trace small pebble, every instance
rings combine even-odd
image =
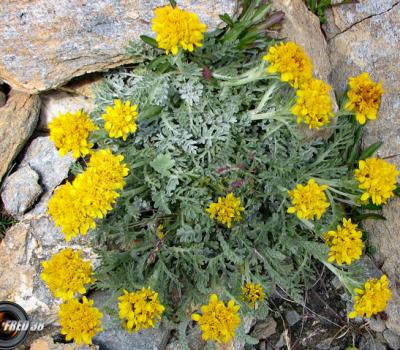
[[[386,326],[384,321],[378,318],[377,319],[373,318],[371,318],[369,323],[370,329],[376,332],[382,332],[385,330]]]
[[[383,335],[386,341],[392,350],[399,350],[400,348],[400,337],[388,329],[386,329],[383,333]]]
[[[294,310],[290,310],[285,313],[285,316],[286,320],[291,327],[301,320],[301,316]]]

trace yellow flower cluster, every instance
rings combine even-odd
[[[349,111],[354,112],[357,120],[361,125],[365,124],[366,120],[375,120],[377,117],[377,113],[379,109],[381,101],[381,96],[384,91],[381,83],[376,83],[372,81],[368,73],[365,72],[358,76],[349,78],[349,85],[350,89],[347,93],[348,101],[345,106],[345,109]]]
[[[137,109],[137,105],[131,106],[131,102],[127,101],[124,105],[120,99],[114,99],[114,106],[106,106],[106,113],[102,114],[102,118],[103,118],[105,122],[104,127],[108,132],[110,137],[115,138],[121,138],[125,141],[129,133],[133,133],[137,131],[137,127],[136,120],[138,114]]]
[[[55,297],[60,298],[65,301],[73,298],[76,292],[82,294],[86,293],[85,284],[95,283],[95,279],[92,277],[93,273],[91,263],[82,259],[80,251],[74,251],[70,248],[67,248],[52,256],[48,261],[42,262],[43,270],[41,277]]]
[[[318,185],[314,179],[310,179],[306,185],[298,184],[295,189],[289,191],[289,195],[290,195],[293,206],[288,208],[287,212],[292,214],[296,213],[297,217],[301,219],[314,220],[315,218],[319,220],[326,211],[330,205],[327,199],[326,195],[324,191],[328,188],[326,185]]]
[[[303,84],[312,78],[312,64],[310,59],[301,46],[289,41],[286,43],[280,42],[269,48],[268,53],[262,58],[269,63],[267,70],[268,73],[279,73],[282,81],[287,82],[293,87],[297,89]]]
[[[157,293],[148,288],[143,288],[139,291],[130,293],[124,289],[124,295],[118,298],[120,301],[118,305],[119,309],[119,316],[128,332],[138,331],[142,329],[146,329],[150,327],[154,327],[157,322],[161,319],[161,315],[165,310],[164,306],[160,303]]]
[[[201,306],[202,315],[198,314],[193,314],[192,319],[197,322],[202,333],[202,337],[205,341],[210,340],[220,343],[226,343],[234,338],[236,329],[240,324],[239,310],[240,306],[235,304],[234,300],[230,300],[226,306],[223,301],[219,301],[217,294],[212,294],[209,300],[209,304]]]
[[[215,218],[221,223],[225,225],[229,228],[233,227],[232,226],[232,221],[239,221],[241,218],[241,212],[245,210],[241,205],[240,198],[236,198],[233,193],[229,193],[226,197],[219,197],[217,202],[211,203],[206,210],[209,214],[211,219]]]
[[[86,113],[82,111],[79,111],[73,114],[69,112],[63,115],[60,114],[49,123],[50,137],[62,156],[63,156],[72,151],[73,157],[77,159],[81,156],[84,156],[88,154],[93,146],[93,144],[89,142],[89,135],[91,131],[97,130],[97,128]]]
[[[156,234],[159,239],[161,239],[165,237],[164,227],[165,226],[161,224],[159,225],[158,225],[156,230]]]
[[[363,289],[356,288],[354,291],[358,294],[355,298],[354,311],[350,312],[349,318],[354,318],[357,316],[364,317],[368,318],[385,310],[388,302],[392,297],[392,295],[389,286],[389,281],[386,275],[383,275],[379,280],[374,278],[367,281],[364,285]]]
[[[243,297],[246,302],[251,306],[249,307],[254,307],[255,303],[258,301],[264,301],[265,297],[265,293],[263,287],[259,284],[255,284],[248,282],[242,288]]]
[[[59,315],[61,328],[61,333],[66,336],[67,341],[73,340],[76,344],[90,344],[94,335],[101,331],[101,319],[103,315],[97,308],[93,307],[93,301],[90,301],[84,296],[82,302],[80,302],[76,299],[72,299],[63,304],[60,305]]]
[[[395,165],[389,163],[382,159],[376,158],[371,158],[359,161],[359,168],[355,170],[355,179],[360,183],[358,187],[364,191],[363,195],[361,196],[361,200],[365,202],[371,200],[373,204],[380,205],[386,203],[388,199],[394,196],[394,191],[396,188],[397,182],[397,178],[400,173],[397,169]]]
[[[330,123],[330,120],[334,115],[332,111],[332,100],[330,94],[331,87],[323,81],[313,78],[299,88],[296,93],[297,95],[296,103],[292,108],[292,112],[297,118],[297,123],[303,122],[309,125],[309,129],[317,129]]]
[[[121,155],[116,155],[112,154],[110,149],[96,151],[92,156],[84,173],[78,175],[72,183],[68,182],[57,189],[48,204],[48,212],[54,220],[57,226],[61,226],[62,231],[65,235],[67,241],[80,233],[85,235],[90,228],[95,228],[95,218],[102,218],[108,211],[112,210],[112,205],[120,195],[115,190],[123,189],[124,183],[123,177],[128,175],[129,171],[125,164],[121,161],[125,158]]]
[[[350,219],[343,218],[343,224],[337,226],[337,231],[329,231],[324,234],[325,244],[330,248],[328,262],[335,262],[340,266],[344,264],[350,265],[354,261],[360,259],[363,249],[362,232],[357,229],[358,225],[352,223]]]
[[[176,6],[174,8],[170,5],[169,5],[155,9],[155,16],[152,21],[152,29],[157,34],[156,39],[159,48],[164,49],[168,55],[170,51],[173,55],[177,55],[180,47],[184,50],[192,52],[196,46],[198,47],[202,47],[203,34],[206,30],[206,24],[201,23],[197,14],[185,11]]]

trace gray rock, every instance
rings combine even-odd
[[[40,108],[40,99],[38,96],[30,95],[20,92],[12,90],[8,97],[7,103],[0,110],[0,181],[11,167],[14,160],[32,134],[36,126],[38,120]],[[0,3],[0,13],[2,12],[1,7],[4,3]]]
[[[5,209],[7,212],[15,217],[19,217],[32,207],[42,192],[42,189],[38,182],[39,180],[39,175],[28,166],[23,166],[6,178],[1,196]]]
[[[64,157],[60,156],[59,152],[55,147],[53,143],[48,136],[44,137],[38,137],[33,140],[29,146],[22,160],[21,164],[27,164],[40,175],[41,182],[47,191],[51,191],[63,181],[68,175],[69,170],[74,161],[73,157],[69,154],[65,155]]]
[[[363,337],[360,342],[359,346],[359,350],[386,350],[386,346],[377,340],[372,338],[368,338]]]
[[[35,92],[47,90],[64,84],[73,78],[91,72],[102,71],[132,62],[132,58],[126,56],[126,48],[130,40],[137,40],[143,34],[152,35],[151,24],[154,8],[168,4],[166,0],[150,0],[146,1],[128,0],[99,0],[95,1],[67,0],[52,1],[44,0],[34,0],[30,1],[0,1],[0,31],[1,35],[0,48],[0,77],[12,86],[21,90]],[[236,0],[212,1],[183,0],[178,2],[182,7],[198,14],[203,22],[212,30],[221,22],[218,15],[226,13],[233,15],[237,5]]]
[[[331,348],[331,344],[333,340],[332,338],[328,338],[321,341],[321,342],[317,344],[317,349],[322,350],[330,350]]]
[[[31,142],[21,162],[21,166],[28,165],[38,173],[40,177],[40,182],[45,191],[40,199],[40,200],[32,210],[26,214],[30,217],[34,217],[39,215],[43,215],[47,213],[47,205],[53,191],[68,175],[70,168],[75,161],[69,153],[62,158],[50,138],[48,137],[38,137]]]
[[[386,327],[385,322],[379,318],[371,318],[369,322],[370,329],[376,332],[378,332],[380,333],[384,331]]]
[[[383,333],[383,335],[387,343],[390,347],[393,350],[399,350],[400,348],[400,337],[388,329],[386,329]]]
[[[271,317],[269,317],[265,320],[260,322],[257,322],[255,326],[250,335],[255,338],[259,339],[259,340],[268,338],[276,333],[276,328],[277,324],[275,320]]]
[[[166,347],[169,337],[169,331],[165,329],[159,328],[143,330],[135,333],[128,333],[121,325],[118,319],[117,302],[118,302],[116,297],[113,298],[110,292],[106,291],[96,291],[89,297],[94,300],[94,305],[102,311],[104,316],[102,321],[104,330],[93,338],[93,344],[99,345],[101,349],[114,350],[162,350]],[[114,317],[110,316],[107,311],[114,314]]]
[[[301,320],[301,317],[295,310],[285,311],[285,316],[286,320],[291,327]]]

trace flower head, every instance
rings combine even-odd
[[[304,51],[302,47],[293,42],[288,42],[286,43],[280,42],[269,48],[268,53],[262,58],[269,63],[267,70],[270,73],[279,73],[281,76],[281,80],[288,83],[295,88],[299,88],[303,84],[312,78],[312,64],[310,59]]]
[[[265,297],[265,293],[263,287],[259,284],[255,284],[248,282],[242,287],[243,299],[247,302],[249,303],[250,307],[254,307],[255,303],[258,301],[264,301]]]
[[[95,152],[91,157],[88,165],[87,172],[90,172],[91,177],[96,179],[98,183],[97,186],[103,185],[107,188],[114,190],[118,189],[122,189],[124,186],[124,178],[129,174],[129,170],[125,163],[123,163],[124,157],[121,155],[116,155],[112,153],[110,149],[104,149]]]
[[[174,8],[170,5],[169,5],[155,9],[155,16],[152,21],[152,29],[157,34],[156,39],[159,48],[165,49],[167,54],[170,52],[174,55],[177,55],[180,47],[184,50],[192,52],[196,46],[201,48],[204,35],[203,34],[206,30],[206,24],[201,23],[197,14],[185,11],[176,6]]]
[[[129,293],[126,289],[123,296],[119,297],[120,301],[118,305],[119,309],[119,316],[128,332],[138,331],[142,329],[146,329],[150,327],[154,327],[157,322],[161,319],[161,315],[165,310],[164,306],[160,303],[157,293],[148,288],[143,288],[136,292]]]
[[[239,221],[241,218],[241,212],[245,210],[241,205],[240,198],[236,198],[233,193],[229,193],[226,197],[219,197],[217,202],[211,203],[206,210],[209,214],[211,219],[216,218],[220,222],[230,228],[232,227],[232,221]]]
[[[121,100],[115,98],[114,102],[114,106],[106,106],[106,113],[101,115],[105,122],[104,127],[108,132],[110,137],[114,138],[118,138],[122,137],[124,141],[127,139],[128,134],[136,132],[137,128],[136,119],[138,114],[137,109],[137,105],[130,106],[132,102],[128,101],[123,104]]]
[[[329,124],[330,120],[333,116],[332,105],[332,99],[329,93],[331,87],[321,80],[315,79],[310,79],[307,83],[303,84],[301,88],[296,92],[297,96],[296,103],[292,108],[292,112],[297,118],[298,123],[304,122],[309,125],[309,129],[318,129],[321,127]]]
[[[372,81],[368,73],[365,72],[358,76],[349,78],[349,85],[350,89],[347,93],[348,101],[345,106],[345,109],[349,111],[354,112],[357,120],[361,125],[365,124],[366,120],[375,120],[381,103],[381,96],[384,91],[381,83],[376,83]]]
[[[76,158],[87,155],[93,146],[88,140],[90,132],[97,129],[97,128],[86,113],[81,110],[73,114],[69,112],[63,115],[60,114],[49,123],[50,134],[50,138],[54,143],[62,156],[66,155],[68,152],[72,151],[73,157]]]
[[[357,316],[364,317],[368,318],[385,310],[388,302],[392,297],[392,295],[389,286],[389,281],[386,275],[383,275],[379,280],[374,278],[368,280],[364,285],[364,289],[359,289],[357,288],[354,290],[357,295],[354,299],[355,301],[354,307],[354,311],[350,312],[349,318],[354,318]]]
[[[156,230],[156,234],[159,239],[161,239],[165,237],[164,225],[160,224],[161,225],[158,225]]]
[[[80,251],[74,251],[70,248],[67,248],[52,256],[48,261],[42,262],[43,270],[41,277],[55,297],[60,298],[65,301],[73,298],[76,292],[82,294],[86,293],[85,284],[93,283],[96,280],[92,277],[93,273],[91,263],[82,259]]]
[[[380,158],[369,158],[366,160],[359,160],[359,168],[355,170],[355,178],[359,184],[358,187],[364,191],[363,195],[360,197],[363,202],[371,200],[373,204],[380,205],[386,203],[388,199],[394,196],[394,191],[396,188],[397,182],[397,178],[400,173],[397,169],[395,165],[391,164]]]
[[[48,213],[53,219],[56,226],[60,226],[63,234],[64,234],[67,241],[80,233],[85,235],[90,228],[94,229],[96,226],[94,217],[89,215],[87,211],[87,206],[82,204],[85,202],[83,194],[78,191],[76,187],[72,183],[68,182],[57,188],[54,192],[48,203]]]
[[[201,308],[202,315],[198,314],[193,314],[192,319],[198,322],[199,327],[202,332],[202,338],[207,341],[208,340],[216,341],[218,343],[226,343],[234,338],[236,329],[240,324],[239,310],[240,306],[235,304],[234,300],[230,300],[226,306],[223,301],[219,301],[217,294],[211,294],[208,305],[203,305]]]
[[[76,299],[72,299],[63,304],[60,305],[59,315],[61,328],[61,333],[65,335],[67,341],[73,340],[76,344],[90,344],[92,339],[98,332],[102,331],[101,327],[101,319],[103,315],[97,308],[93,307],[93,300],[90,301],[84,296],[82,302],[80,302]]]
[[[353,224],[350,219],[343,218],[343,224],[337,226],[337,231],[329,231],[324,234],[325,244],[330,248],[328,261],[331,262],[335,261],[339,265],[345,264],[350,265],[352,261],[360,259],[363,247],[362,232],[357,229],[357,224]]]
[[[290,195],[293,206],[288,208],[287,213],[296,213],[298,218],[303,219],[312,220],[317,219],[319,220],[326,210],[330,205],[327,199],[326,195],[324,191],[328,188],[326,185],[318,185],[314,179],[310,179],[305,186],[298,184],[295,189],[289,191],[289,195]]]
[[[128,175],[129,171],[123,161],[124,159],[122,155],[115,155],[108,149],[94,152],[90,159],[87,169],[82,173],[76,176],[72,183],[68,182],[56,189],[48,204],[48,212],[52,217],[55,222],[56,226],[60,226],[68,241],[73,237],[79,234],[85,235],[90,228],[94,229],[96,226],[95,219],[102,218],[109,212],[119,196],[118,190],[122,189],[124,185],[124,177]]]

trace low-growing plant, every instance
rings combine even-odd
[[[375,144],[362,151],[360,145],[363,124],[377,116],[382,88],[365,74],[350,79],[348,93],[336,114],[330,85],[313,77],[311,60],[298,44],[275,42],[265,37],[267,22],[274,24],[279,16],[268,17],[270,8],[261,1],[246,1],[243,13],[235,20],[223,14],[226,28],[208,32],[197,16],[172,5],[156,9],[153,25],[157,38],[142,37],[147,44],[132,43],[128,50],[136,62],[132,67],[107,74],[105,82],[97,88],[96,109],[90,116],[82,112],[60,116],[50,126],[51,138],[63,153],[71,151],[76,158],[84,157],[74,169],[75,179],[56,190],[49,203],[49,212],[68,240],[89,231],[100,257],[100,264],[94,272],[97,288],[111,290],[123,325],[130,332],[154,326],[160,319],[168,327],[178,328],[184,347],[186,329],[191,319],[199,325],[204,339],[220,343],[227,343],[235,336],[253,344],[256,340],[245,335],[242,319],[249,315],[262,318],[268,314],[268,297],[278,291],[299,302],[315,275],[313,261],[319,260],[336,275],[354,297],[355,305],[348,317],[369,316],[384,310],[390,293],[386,276],[364,284],[365,274],[357,263],[365,249],[365,236],[358,225],[362,219],[381,216],[365,210],[380,208],[395,192],[398,172],[394,166],[381,159],[371,157],[380,144]],[[63,251],[45,263],[44,277],[52,292],[66,300],[59,315],[67,338],[87,343],[99,329],[100,315],[86,298],[81,303],[72,298],[86,292],[85,285],[92,280],[93,270],[82,263],[79,254]],[[74,310],[74,317],[65,320],[66,310]],[[82,266],[76,274],[71,266]],[[54,265],[63,276],[56,276]]]

